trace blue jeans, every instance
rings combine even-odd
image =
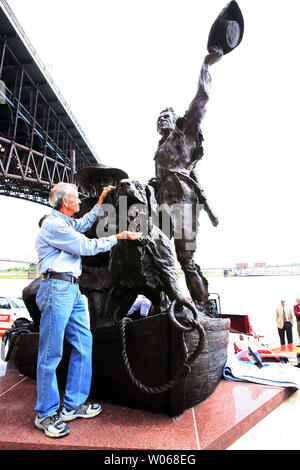
[[[60,403],[60,399],[56,374],[56,369],[62,357],[64,338],[72,345],[63,404],[67,409],[75,409],[81,406],[87,399],[90,391],[92,371],[92,336],[88,324],[85,306],[78,284],[63,280],[53,279],[47,279],[41,282],[36,298],[37,305],[41,311],[39,347],[37,367],[37,401],[35,410],[41,418],[57,413]]]

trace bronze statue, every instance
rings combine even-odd
[[[116,234],[122,224],[139,223],[144,236],[129,245],[125,240],[112,249],[109,257],[104,254],[82,258],[83,271],[79,281],[80,289],[88,297],[90,318],[94,344],[92,397],[127,406],[176,415],[202,401],[211,394],[221,379],[227,353],[229,320],[224,318],[209,318],[208,284],[194,260],[198,227],[199,206],[203,206],[213,224],[217,225],[218,221],[198,181],[195,169],[203,154],[201,124],[209,97],[210,74],[208,68],[240,44],[243,34],[243,19],[236,1],[231,1],[220,14],[211,29],[208,41],[208,52],[201,69],[197,93],[183,117],[177,117],[171,107],[162,111],[157,122],[157,128],[162,137],[155,155],[156,178],[148,185],[130,180],[125,172],[102,165],[79,170],[78,182],[90,195],[82,203],[82,212],[87,212],[101,192],[103,186],[112,185],[117,187],[110,192],[107,201],[116,211]],[[39,282],[37,278],[23,292],[23,298],[33,317],[36,331],[21,332],[14,344],[14,361],[21,372],[34,378],[38,335],[39,312],[34,298]],[[125,315],[138,294],[145,294],[152,302],[155,308],[149,317],[133,321]],[[184,272],[188,289],[197,308],[182,297],[178,284],[171,237],[174,241],[176,254]],[[127,197],[128,206],[137,206],[137,212],[119,211],[121,196]],[[101,236],[98,229],[106,223],[100,218],[86,235],[92,237]],[[71,352],[66,344],[66,360],[62,360],[60,380],[64,382],[67,372],[67,355]],[[163,219],[162,204],[170,222],[170,233]]]
[[[155,188],[158,204],[164,206],[164,213],[169,216],[171,228],[168,235],[173,236],[177,258],[185,275],[186,283],[192,298],[198,309],[202,311],[209,311],[208,296],[208,284],[201,272],[200,268],[193,260],[195,251],[198,226],[199,209],[203,206],[214,226],[218,226],[218,219],[211,208],[199,183],[195,169],[196,165],[203,155],[203,149],[202,145],[203,137],[200,129],[200,125],[205,115],[211,81],[209,67],[220,60],[223,56],[237,46],[242,39],[243,31],[243,20],[238,6],[235,1],[231,1],[218,17],[211,30],[208,42],[208,54],[205,58],[200,73],[197,93],[183,117],[176,117],[173,108],[166,108],[160,114],[157,121],[157,129],[161,136],[155,156],[156,178],[149,181]],[[160,224],[163,231],[168,232],[169,228]]]
[[[125,179],[120,181],[116,189],[116,206],[118,217],[117,230],[120,229],[120,218],[126,217],[124,228],[129,226],[131,230],[143,232],[141,238],[132,242],[132,247],[124,240],[119,241],[119,245],[111,249],[108,273],[110,278],[108,283],[110,290],[108,295],[105,310],[104,321],[119,320],[126,315],[137,295],[143,294],[151,300],[153,305],[155,314],[166,312],[170,301],[176,300],[178,305],[182,305],[184,300],[177,282],[178,277],[171,242],[157,226],[152,222],[153,206],[154,201],[151,187],[134,180]],[[129,210],[119,211],[119,197],[125,197],[127,201]]]

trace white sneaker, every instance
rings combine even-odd
[[[64,405],[60,413],[60,418],[64,421],[70,421],[75,419],[79,417],[82,418],[91,418],[96,416],[101,413],[102,409],[101,405],[99,404],[93,403],[88,403],[81,405],[78,409],[72,410],[68,410]]]
[[[70,430],[68,425],[64,423],[60,417],[56,414],[50,416],[41,418],[37,415],[35,419],[35,426],[39,429],[44,430],[46,436],[53,438],[57,438],[62,437],[69,434]]]

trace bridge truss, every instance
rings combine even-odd
[[[53,81],[51,76],[34,49],[14,14],[5,0],[0,0],[0,195],[4,195],[21,198],[48,205],[48,194],[52,186],[59,181],[74,182],[77,169],[94,165],[101,161],[97,156],[72,112]]]

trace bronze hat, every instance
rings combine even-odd
[[[238,46],[242,39],[244,31],[244,22],[242,14],[237,2],[233,0],[227,4],[225,8],[221,12],[213,24],[210,31],[208,41],[207,48],[209,52],[215,46],[220,47],[223,51],[224,55],[228,53]]]
[[[124,171],[120,169],[101,164],[96,164],[98,165],[82,168],[77,171],[77,175],[78,179],[80,185],[90,184],[94,182],[100,177],[105,179],[105,176],[110,176],[118,180],[125,179],[129,178],[128,174]]]

